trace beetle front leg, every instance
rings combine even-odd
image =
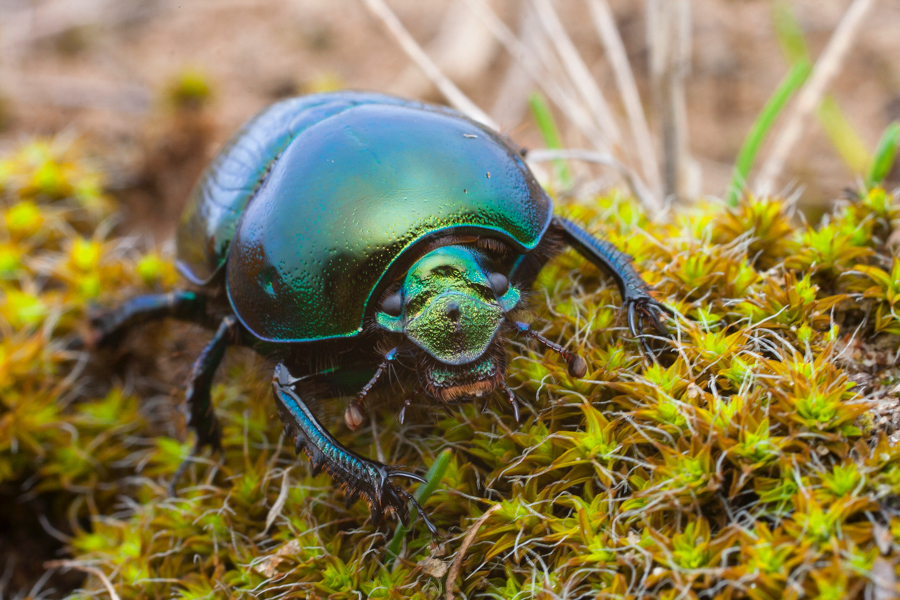
[[[634,268],[631,257],[618,249],[608,241],[597,238],[572,221],[556,216],[552,222],[562,233],[567,243],[588,260],[613,276],[623,299],[623,306],[627,311],[629,331],[640,341],[643,350],[649,354],[649,350],[643,338],[643,316],[647,317],[659,333],[665,336],[669,335],[659,318],[659,314],[675,315],[673,310],[650,296],[650,287]]]
[[[294,441],[296,452],[305,451],[311,462],[315,473],[324,469],[345,489],[347,507],[362,494],[369,504],[374,522],[379,524],[386,511],[394,511],[404,525],[409,525],[409,502],[415,505],[432,535],[436,535],[436,529],[412,495],[394,484],[390,479],[403,478],[425,483],[423,477],[363,457],[341,445],[319,422],[293,388],[294,379],[282,363],[275,368],[273,379],[273,389],[279,412],[288,434]]]

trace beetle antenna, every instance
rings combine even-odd
[[[567,363],[569,375],[574,378],[581,378],[585,376],[587,371],[587,363],[579,354],[568,351],[563,347],[549,340],[540,334],[533,330],[530,324],[520,321],[514,321],[519,332],[524,333],[531,337],[546,347],[558,353]]]
[[[378,380],[388,368],[390,363],[397,358],[397,348],[395,347],[385,353],[382,360],[373,376],[359,392],[354,400],[350,402],[345,411],[344,416],[345,422],[350,429],[354,431],[360,427],[364,418],[364,407],[365,399]]]

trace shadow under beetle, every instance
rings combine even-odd
[[[557,352],[566,360],[570,376],[584,377],[587,365],[581,357],[549,341],[514,316],[518,305],[544,263],[567,244],[614,277],[627,310],[628,328],[648,352],[641,332],[645,316],[659,332],[666,334],[658,316],[670,310],[652,298],[629,256],[552,211],[552,200],[539,186],[517,150],[498,134],[452,110],[376,94],[346,92],[299,97],[274,104],[247,122],[210,165],[197,186],[177,230],[177,267],[195,290],[138,297],[94,318],[94,345],[110,344],[134,324],[167,317],[198,323],[216,332],[193,365],[184,400],[188,423],[197,433],[197,448],[221,449],[220,430],[210,399],[211,379],[228,345],[244,345],[277,362],[273,379],[274,398],[287,434],[308,456],[316,472],[323,468],[344,487],[348,506],[361,495],[368,501],[376,525],[391,510],[407,525],[413,496],[393,481],[399,477],[421,481],[421,476],[362,457],[339,443],[309,410],[310,389],[345,390],[351,381],[369,381],[353,390],[343,418],[352,430],[362,425],[366,396],[389,368],[410,382],[411,393],[398,414],[402,423],[408,406],[426,404],[443,407],[502,394],[518,420],[518,401],[505,382],[504,334],[523,333]],[[419,510],[433,535],[436,529]]]

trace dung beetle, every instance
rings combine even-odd
[[[412,497],[395,479],[423,480],[420,476],[358,455],[337,441],[309,408],[313,394],[350,392],[343,419],[352,430],[363,424],[365,398],[390,369],[408,393],[398,416],[402,423],[409,406],[445,407],[500,395],[518,418],[518,402],[505,381],[507,361],[503,338],[521,333],[561,354],[572,377],[584,377],[587,366],[583,358],[541,336],[515,315],[543,264],[567,245],[613,276],[623,299],[630,331],[643,345],[643,318],[665,335],[659,316],[670,311],[656,300],[626,254],[552,211],[553,201],[537,183],[518,150],[498,134],[453,110],[373,93],[342,92],[287,99],[260,112],[237,133],[202,175],[177,228],[177,267],[193,288],[137,298],[93,318],[94,345],[107,344],[136,324],[168,316],[200,324],[216,332],[193,365],[185,395],[186,423],[197,432],[196,446],[221,450],[220,429],[210,399],[210,382],[228,345],[246,345],[274,362],[273,393],[287,435],[307,454],[315,470],[325,469],[344,488],[348,506],[362,495],[369,504],[376,525],[391,510],[407,525]],[[423,511],[419,511],[433,535],[436,530]]]

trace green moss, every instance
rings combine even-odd
[[[109,213],[110,201],[101,195],[102,177],[73,151],[42,142],[26,146],[0,162],[0,186],[5,226],[0,235],[0,472],[5,503],[16,501],[19,486],[52,499],[50,521],[71,536],[64,552],[106,574],[122,598],[238,596],[401,597],[436,598],[452,585],[466,594],[511,598],[553,596],[779,598],[787,594],[824,596],[872,588],[874,561],[896,562],[900,538],[900,450],[874,414],[874,396],[861,396],[856,373],[873,374],[883,397],[896,398],[892,359],[900,344],[900,263],[885,246],[900,217],[897,199],[880,188],[864,190],[856,201],[838,206],[817,228],[796,222],[778,198],[744,198],[733,210],[705,204],[679,213],[668,223],[651,223],[636,203],[616,193],[583,203],[563,202],[563,210],[630,253],[661,299],[687,317],[668,320],[675,350],[659,365],[644,360],[615,311],[620,301],[612,283],[570,251],[555,259],[540,276],[533,311],[544,319],[546,337],[569,343],[588,359],[588,376],[572,381],[563,362],[537,348],[510,347],[510,380],[529,407],[519,427],[506,412],[463,407],[440,420],[402,429],[391,412],[381,415],[378,440],[387,457],[410,467],[429,465],[449,447],[444,481],[424,506],[445,536],[435,551],[422,524],[417,522],[395,561],[386,560],[385,550],[396,523],[374,528],[362,502],[344,509],[341,491],[278,442],[281,431],[260,362],[246,358],[225,369],[212,393],[225,433],[222,461],[200,457],[188,471],[179,498],[169,498],[165,487],[191,446],[178,439],[172,404],[152,404],[148,389],[84,384],[79,377],[82,354],[65,348],[75,334],[85,332],[90,304],[173,287],[177,280],[170,259],[155,252],[142,255],[96,236],[96,227]],[[475,534],[457,581],[446,582],[446,569],[471,527],[494,506]],[[373,434],[365,429],[347,441],[358,452],[375,455]],[[83,586],[99,593],[103,582],[89,575]],[[182,353],[171,359],[188,366],[193,357]]]

